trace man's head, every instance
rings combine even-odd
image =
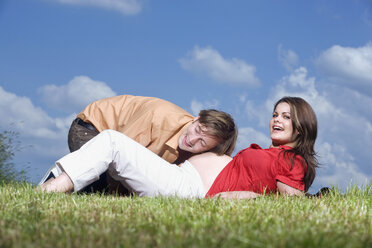
[[[200,111],[199,116],[195,118],[193,122],[185,130],[180,137],[178,143],[180,149],[186,151],[193,153],[200,153],[208,151],[214,152],[220,155],[224,154],[231,155],[235,147],[238,131],[233,119],[229,114],[221,111],[211,109],[209,110],[204,110]]]

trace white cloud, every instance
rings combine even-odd
[[[327,98],[332,100],[333,105],[338,106],[344,113],[348,113],[366,118],[368,122],[372,122],[371,108],[372,104],[372,97],[368,97],[368,96],[357,91],[339,85],[331,84],[324,84],[323,82],[322,87],[324,92]]]
[[[70,81],[67,85],[58,86],[54,85],[47,85],[39,89],[39,92],[42,96],[43,101],[50,107],[60,110],[67,112],[65,113],[78,112],[84,108],[90,103],[97,100],[108,97],[115,96],[116,94],[112,89],[103,82],[95,81],[86,76],[77,76]]]
[[[71,122],[67,124],[61,120],[56,120],[52,118],[44,111],[40,108],[33,105],[29,98],[25,97],[21,97],[6,91],[0,87],[0,116],[4,116],[0,120],[0,126],[4,129],[10,129],[20,132],[24,135],[32,137],[45,138],[52,139],[60,137],[61,132],[66,131],[67,127]]]
[[[362,47],[355,48],[351,47],[344,47],[336,45],[325,51],[317,58],[315,62],[319,70],[335,83],[341,83],[350,88],[355,89],[363,93],[372,93],[372,43],[369,43]]]
[[[235,58],[230,59],[226,59],[221,56],[219,52],[210,47],[202,48],[196,46],[186,57],[179,60],[182,68],[191,72],[200,74],[204,74],[216,81],[226,83],[232,85],[239,85],[256,86],[260,85],[260,81],[255,74],[256,70],[255,66],[249,65],[245,61]]]
[[[364,185],[368,184],[368,178],[365,174],[361,173],[357,165],[354,161],[354,157],[349,154],[347,150],[344,146],[337,145],[332,145],[326,142],[319,145],[318,146],[319,153],[318,154],[322,161],[327,161],[328,164],[332,164],[332,167],[328,166],[323,167],[321,164],[318,172],[322,173],[320,177],[316,178],[317,184],[321,187],[329,186],[333,185],[339,187],[344,190],[352,184],[360,185]]]
[[[26,168],[31,181],[35,183],[40,179],[42,175],[54,162],[57,159],[68,153],[67,137],[68,131],[72,121],[76,116],[76,112],[81,111],[88,103],[101,98],[116,95],[105,83],[94,81],[87,77],[81,76],[73,79],[66,85],[61,86],[49,85],[43,87],[39,90],[49,107],[53,107],[67,111],[68,115],[55,118],[49,116],[47,112],[41,108],[36,106],[29,98],[17,95],[6,91],[0,86],[0,117],[0,130],[9,130],[18,132],[21,145],[24,148],[17,152],[14,161],[17,169],[22,169]]]
[[[192,100],[191,105],[191,113],[195,116],[197,116],[201,110],[206,109],[218,109],[219,103],[216,99],[212,99],[214,100],[201,102],[196,100]]]
[[[281,43],[278,47],[278,57],[279,61],[287,71],[291,71],[296,67],[298,66],[299,59],[297,55],[294,51],[290,50],[287,50],[283,49]]]
[[[133,15],[137,14],[142,11],[143,0],[50,0],[59,2],[63,4],[75,5],[86,6],[90,6],[104,8],[110,10],[118,11],[126,15]]]
[[[21,150],[16,152],[14,162],[17,170],[25,169],[32,182],[36,182],[41,177],[41,173],[45,172],[49,166],[53,163],[55,159],[60,157],[68,152],[67,143],[67,133],[75,114],[60,118],[52,118],[42,109],[35,106],[29,98],[20,96],[6,91],[0,86],[0,116],[4,117],[0,119],[0,130],[6,130],[18,132],[18,141],[20,141]]]
[[[247,100],[244,105],[245,117],[247,117],[248,121],[250,121],[262,128],[267,128],[268,126],[268,122],[270,115],[271,114],[273,105],[268,106],[264,105],[259,105],[250,100]]]
[[[289,76],[286,76],[281,79],[278,85],[274,88],[272,92],[277,99],[278,100],[282,97],[289,93],[297,95],[301,97],[308,98],[312,99],[318,97],[318,92],[315,87],[315,78],[312,77],[308,78],[307,75],[307,68],[301,67],[292,72]]]
[[[249,147],[250,144],[254,143],[260,145],[262,148],[266,148],[270,146],[271,142],[267,135],[250,127],[242,127],[244,128],[239,128],[239,133],[236,147],[235,151],[239,151],[245,148]]]

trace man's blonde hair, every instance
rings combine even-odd
[[[200,119],[199,117],[198,121],[204,126],[208,127],[208,134],[216,137],[222,141],[217,146],[210,150],[210,151],[215,153],[221,155],[225,154],[230,156],[234,150],[236,143],[238,134],[238,130],[236,125],[232,117],[228,114],[222,111],[217,110],[213,109],[206,110],[201,110],[199,114]]]

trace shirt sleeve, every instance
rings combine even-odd
[[[304,191],[305,187],[304,181],[303,179],[305,175],[305,171],[303,165],[302,165],[304,160],[300,157],[297,156],[293,164],[293,166],[291,169],[291,159],[285,158],[281,155],[278,161],[278,173],[275,179],[289,186],[299,190]]]

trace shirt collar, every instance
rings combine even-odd
[[[284,145],[281,145],[280,144],[279,149],[290,150],[288,149],[293,149],[293,147],[288,146]]]
[[[179,138],[187,127],[191,124],[192,120],[189,120],[191,121],[187,123],[176,133],[165,143],[166,145],[174,150],[177,150],[178,146],[178,140]]]
[[[280,145],[277,147],[271,147],[270,145],[269,149],[276,149],[289,150],[294,148],[286,145]]]

